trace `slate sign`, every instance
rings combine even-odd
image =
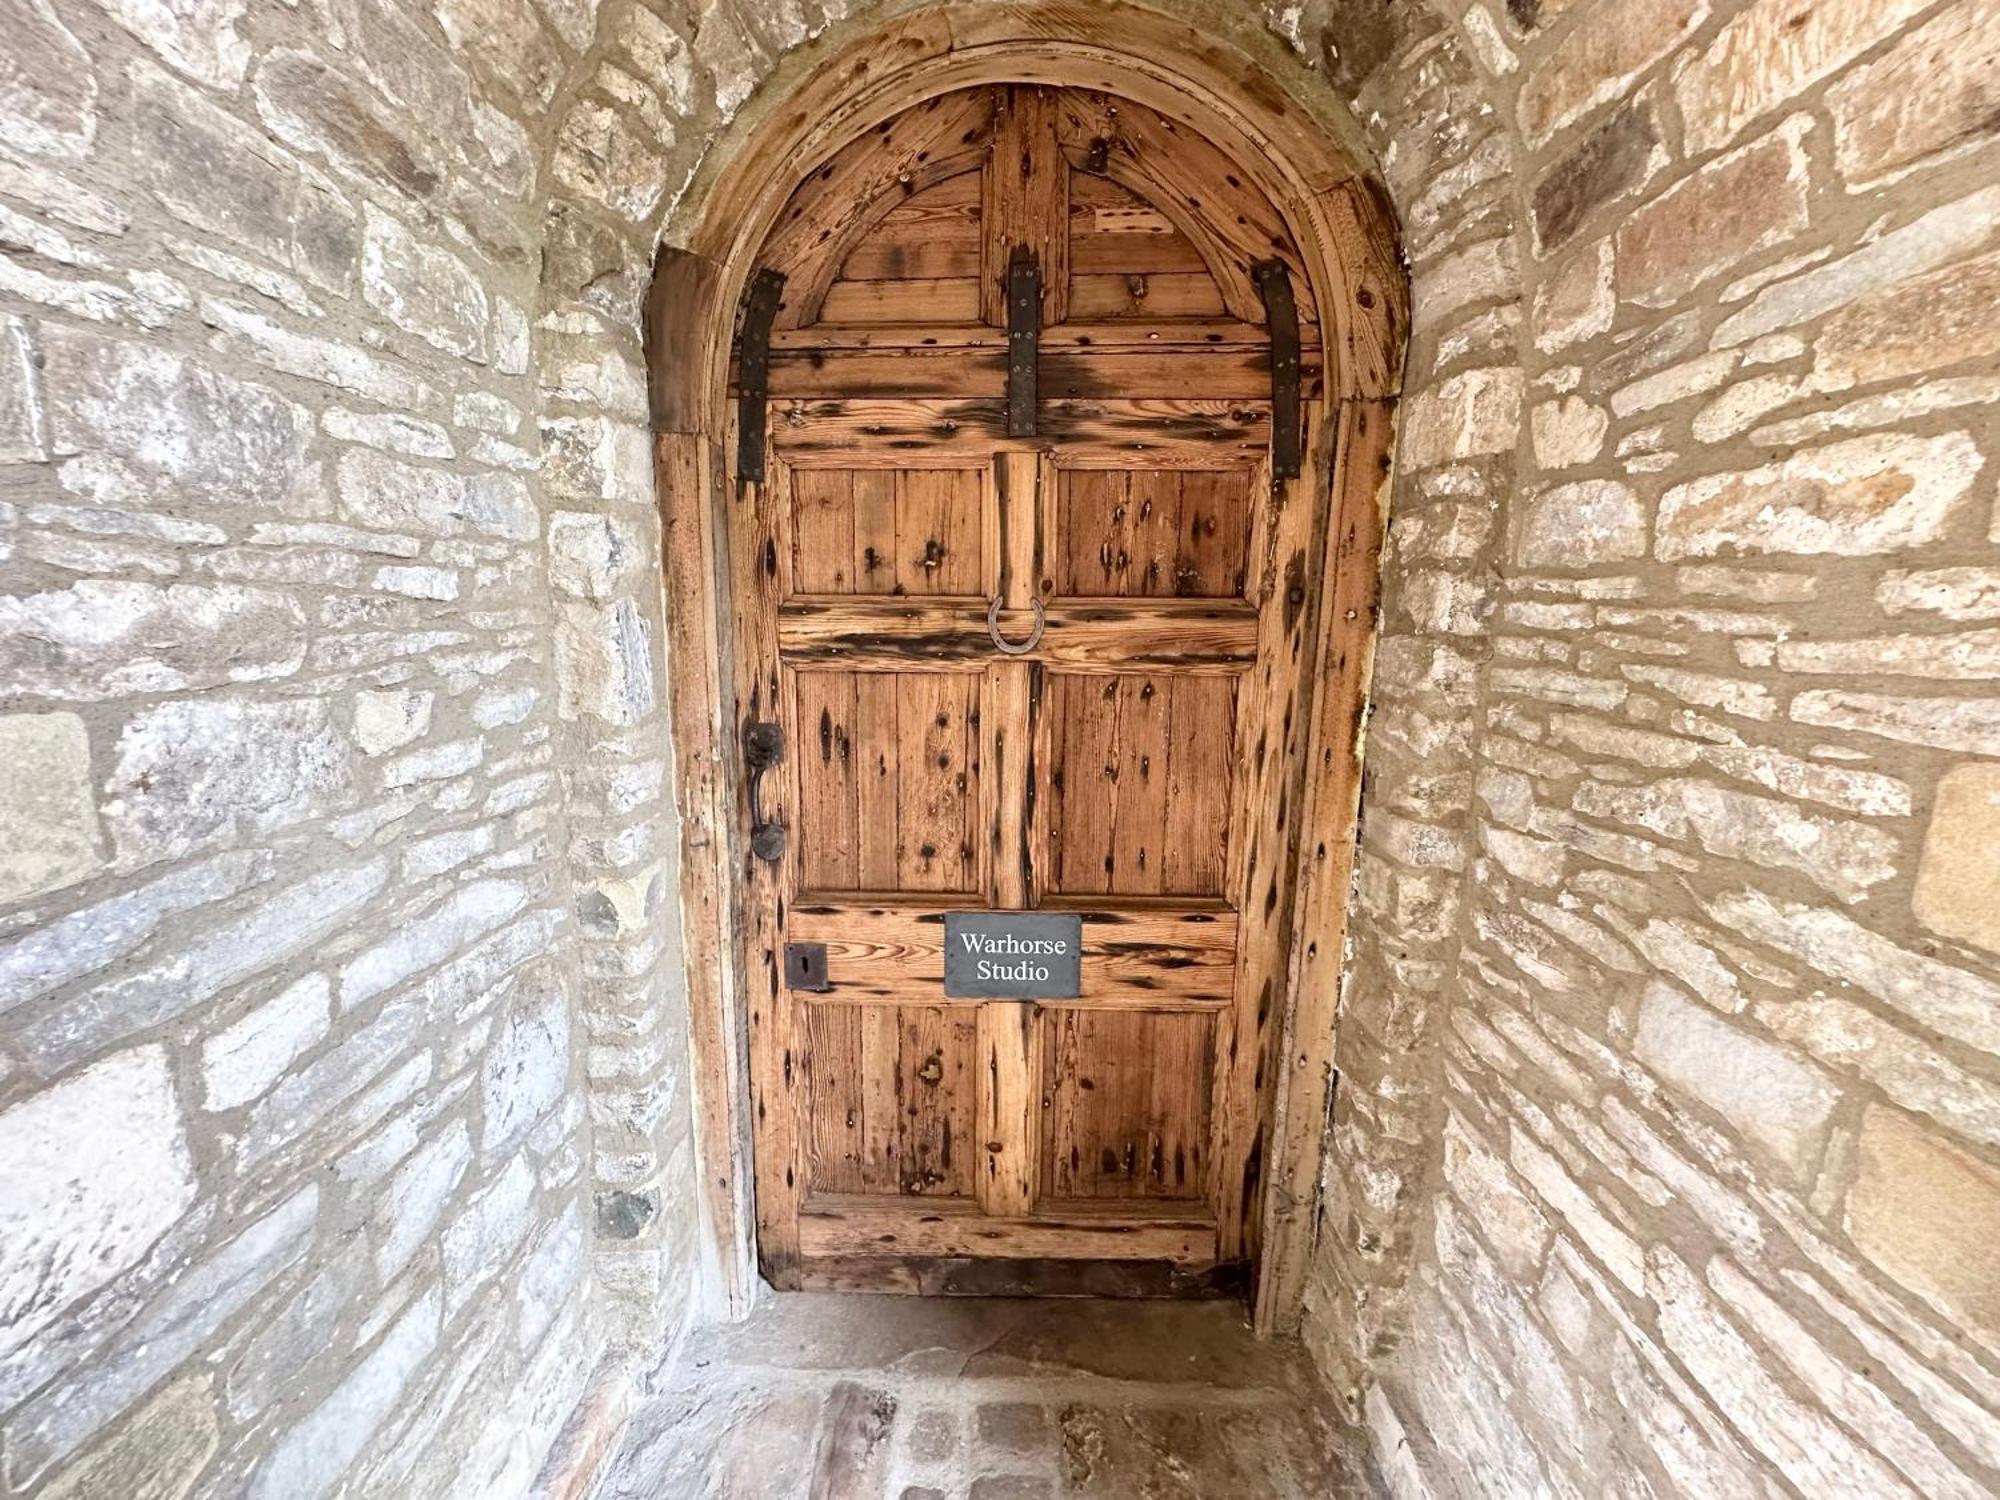
[[[946,997],[1006,999],[1074,998],[1080,995],[1081,916],[1008,912],[949,912],[945,914],[944,988]]]

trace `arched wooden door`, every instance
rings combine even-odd
[[[934,97],[851,144],[798,185],[762,250],[739,337],[727,534],[736,719],[761,837],[748,874],[748,970],[769,980],[750,1012],[755,1186],[762,1266],[774,1283],[953,1292],[1195,1292],[1237,1285],[1255,1250],[1273,1035],[1285,986],[1299,735],[1326,532],[1325,497],[1286,477],[1295,411],[1309,450],[1323,418],[1318,323],[1284,220],[1215,147],[1146,107],[1097,93],[1014,83]],[[1074,914],[1082,946],[1077,994],[1047,999],[953,997],[943,983],[948,912]],[[1273,384],[1275,364],[1297,366],[1297,396]]]

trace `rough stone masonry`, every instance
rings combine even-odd
[[[524,1495],[595,1369],[667,1353],[699,1302],[659,567],[637,306],[659,243],[685,236],[703,159],[787,56],[858,36],[904,5],[805,0],[0,0],[0,1494],[62,1500]],[[1396,1495],[1980,1497],[2000,1487],[2000,161],[2000,9],[1981,0],[1156,0],[1355,113],[1402,223],[1414,308],[1319,1254],[1302,1331]]]

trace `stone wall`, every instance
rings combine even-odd
[[[715,1276],[697,1264],[659,560],[638,311],[657,247],[713,145],[827,34],[906,7],[831,0],[186,0],[0,0],[0,798],[0,1495],[519,1494],[603,1350],[658,1357]],[[1283,39],[1367,128],[1403,222],[1416,306],[1320,1247],[1304,1332],[1402,1492],[1975,1495],[2000,1482],[2000,1085],[2000,826],[1994,374],[1993,8],[1887,0],[1315,0],[1162,7]]]
[[[1993,145],[2000,14],[1992,5],[1861,0],[1514,0],[1454,7],[1449,28],[1392,5],[1290,8],[1291,32],[1368,121],[1402,212],[1414,279],[1415,320],[1340,1058],[1343,1071],[1308,1334],[1400,1494],[1980,1496],[2000,1485],[2000,667],[1999,177]]]
[[[618,711],[616,693],[574,660],[575,593],[605,564],[594,519],[569,514],[571,465],[537,377],[542,157],[560,84],[590,32],[587,14],[467,0],[428,5],[0,0],[0,1080],[0,1495],[308,1498],[518,1494],[591,1371],[607,1330],[591,1303],[592,1169],[585,1089],[593,984],[576,937],[603,924],[603,892],[577,887],[567,861],[592,815],[658,788],[659,759],[599,774],[570,757],[571,721]]]

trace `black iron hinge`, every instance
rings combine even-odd
[[[782,273],[766,267],[755,273],[746,296],[738,355],[738,388],[739,392],[737,469],[740,480],[758,484],[764,480],[771,334],[786,279]]]
[[[1301,338],[1296,303],[1286,262],[1275,257],[1255,264],[1252,272],[1265,307],[1270,346],[1272,385],[1272,469],[1274,481],[1299,477],[1302,465]]]
[[[1008,323],[1007,433],[1011,437],[1035,436],[1036,430],[1040,304],[1040,271],[1033,253],[1025,246],[1015,246],[1007,270],[1006,300]]]

